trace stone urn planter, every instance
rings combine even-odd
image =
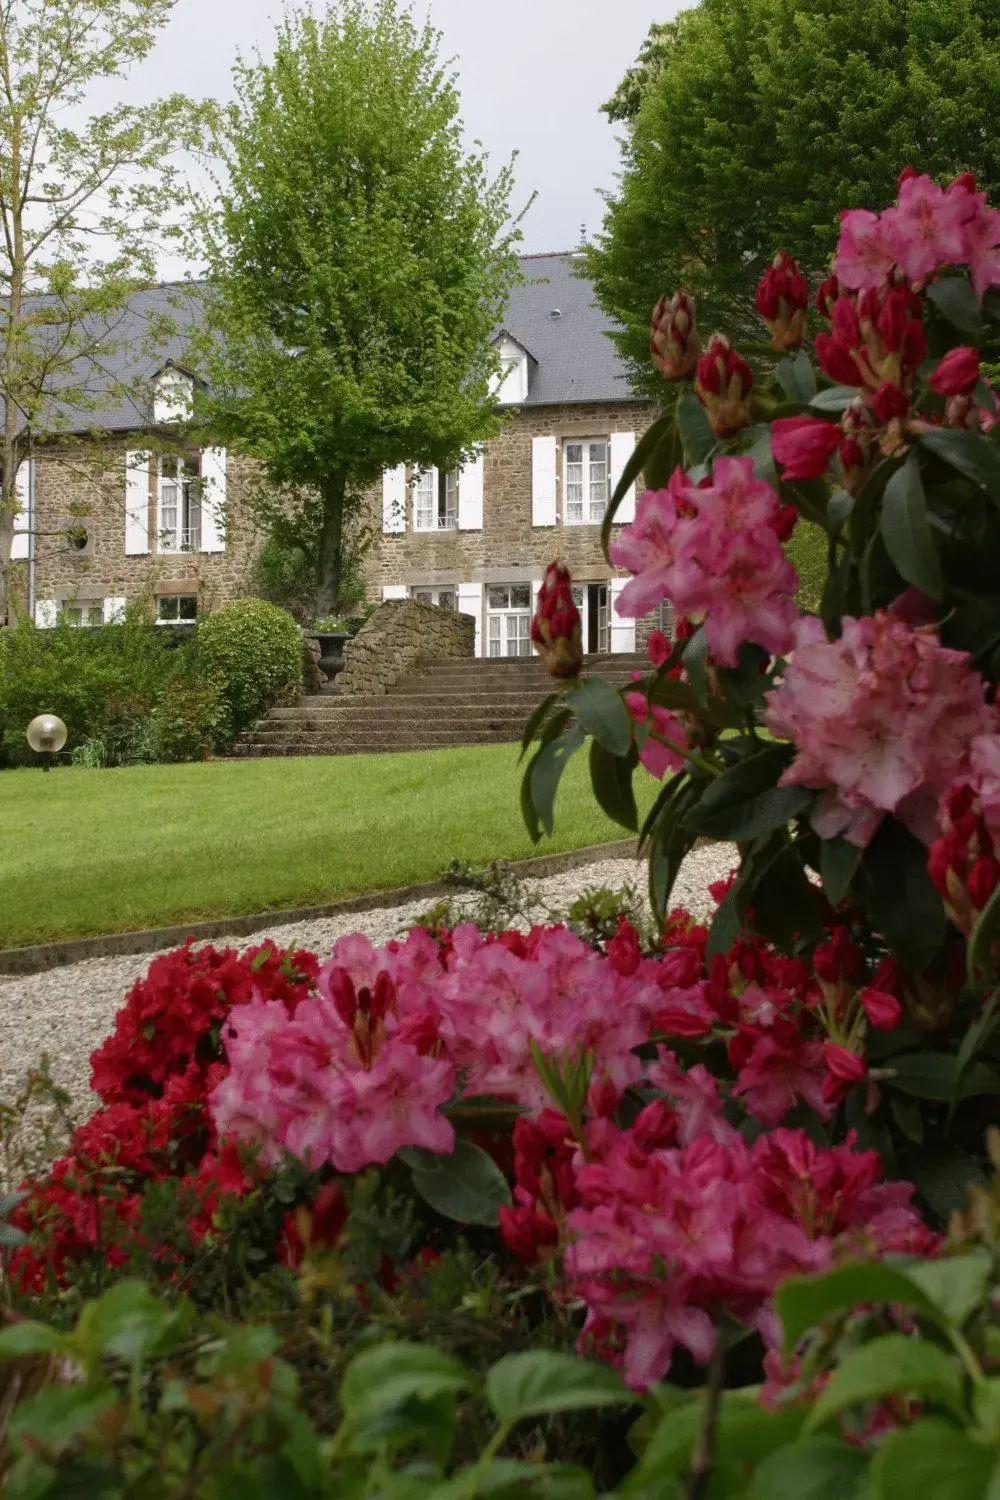
[[[343,653],[345,645],[351,638],[350,632],[327,632],[314,630],[309,632],[310,637],[319,642],[321,654],[318,665],[329,681],[333,681],[344,665]]]

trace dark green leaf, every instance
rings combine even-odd
[[[739,911],[740,883],[738,878],[730,888],[720,904],[711,923],[707,948],[708,957],[728,953],[739,936],[740,930],[740,915]]]
[[[673,802],[685,781],[688,773],[686,769],[676,773],[665,782],[648,813],[640,830],[638,852],[641,853],[645,843],[659,823],[661,816],[669,817],[667,810]]]
[[[511,1202],[510,1191],[503,1173],[488,1154],[467,1140],[459,1139],[451,1156],[436,1156],[428,1152],[421,1152],[414,1166],[414,1155],[399,1153],[412,1169],[414,1186],[424,1201],[444,1217],[460,1223],[497,1226],[499,1206]]]
[[[795,818],[811,807],[815,794],[804,787],[777,787],[749,799],[738,807],[726,808],[714,813],[705,814],[700,804],[688,814],[685,824],[689,831],[711,837],[739,842],[749,842],[786,827]]]
[[[166,1331],[171,1319],[171,1313],[166,1304],[155,1298],[143,1282],[129,1280],[116,1284],[88,1309],[88,1314],[81,1318],[78,1335],[85,1347],[128,1360],[139,1359],[151,1353]]]
[[[987,999],[979,1016],[969,1027],[959,1049],[957,1058],[955,1082],[949,1102],[953,1110],[961,1098],[961,1089],[970,1068],[1000,1023],[1000,1017],[997,1013],[997,995],[995,991]]]
[[[847,893],[861,860],[862,849],[842,838],[822,839],[820,847],[820,866],[824,892],[833,907],[839,907]]]
[[[572,713],[583,730],[597,741],[614,756],[623,756],[627,753],[632,740],[631,718],[620,694],[602,677],[582,678],[573,690],[568,700]]]
[[[827,524],[832,535],[838,535],[852,514],[855,503],[855,497],[845,489],[837,489],[831,498],[827,507]]]
[[[980,983],[985,978],[991,978],[996,974],[997,964],[992,951],[1000,940],[1000,884],[992,894],[986,906],[981,912],[969,941],[967,956],[967,966],[970,983]]]
[[[681,865],[694,842],[693,837],[685,833],[681,825],[685,809],[697,794],[697,787],[689,781],[681,786],[674,802],[661,818],[652,838],[649,860],[649,890],[651,907],[658,920],[662,920],[666,913],[668,902]]]
[[[994,502],[1000,506],[1000,450],[982,434],[964,430],[940,427],[920,434],[918,440],[924,448],[984,489]]]
[[[522,758],[545,720],[549,712],[561,697],[561,693],[556,692],[548,694],[530,716],[524,728],[521,743],[521,754]]]
[[[9,1419],[6,1436],[15,1452],[19,1451],[26,1440],[42,1446],[53,1454],[62,1453],[79,1436],[90,1430],[117,1401],[117,1394],[110,1386],[50,1384],[37,1395],[14,1409]]]
[[[781,1447],[767,1457],[754,1473],[746,1500],[862,1500],[866,1493],[869,1454],[855,1447],[848,1447],[841,1439],[830,1436],[819,1436],[809,1440]]]
[[[907,1140],[918,1145],[924,1142],[924,1128],[923,1117],[919,1105],[915,1099],[892,1090],[889,1097],[889,1105],[894,1120],[899,1129]],[[873,1061],[869,1050],[869,1065]]]
[[[722,775],[711,781],[702,794],[698,807],[709,817],[721,812],[737,808],[761,793],[775,789],[782,774],[793,758],[794,750],[791,745],[773,745],[755,754],[740,760]]]
[[[571,725],[554,740],[539,750],[529,767],[531,799],[542,828],[551,836],[554,829],[554,801],[562,775],[570,758],[585,742],[586,734],[576,725]]]
[[[599,805],[609,818],[631,832],[638,832],[638,813],[633,785],[633,775],[636,757],[626,759],[610,753],[596,737],[592,742],[590,754],[590,772],[593,791]]]
[[[716,440],[705,412],[692,387],[686,386],[677,402],[677,420],[685,455],[686,465],[690,467],[705,462],[716,448]]]
[[[894,1070],[894,1077],[890,1080],[892,1087],[914,1097],[948,1103],[955,1089],[958,1072],[958,1057],[952,1053],[918,1052],[890,1058],[885,1065]],[[962,1099],[984,1094],[1000,1093],[1000,1073],[984,1064],[975,1064],[969,1068],[958,1090],[958,1096]]]
[[[900,1154],[899,1169],[901,1175],[914,1183],[920,1195],[940,1220],[945,1221],[953,1211],[967,1210],[969,1190],[973,1185],[986,1188],[988,1183],[977,1162],[966,1152],[956,1147],[936,1147],[926,1144],[919,1148],[910,1148]]]
[[[916,455],[911,453],[905,465],[892,476],[885,490],[881,525],[882,537],[890,558],[903,579],[935,600],[941,600],[943,593],[943,582],[940,563],[928,519],[926,500]]]
[[[775,374],[782,389],[791,401],[804,405],[810,404],[816,393],[815,373],[808,355],[805,350],[800,350],[795,359],[787,358],[778,361],[775,368]]]
[[[674,417],[672,413],[655,420],[638,441],[624,468],[607,508],[602,526],[601,535],[602,548],[606,555],[616,514],[625,496],[640,477],[650,459],[661,445],[670,438],[674,425]]]
[[[922,973],[938,954],[944,941],[946,929],[946,918],[941,898],[927,874],[927,848],[895,819],[886,817],[866,852],[863,864],[867,877],[867,905],[873,923],[883,935],[896,957],[913,973]]]
[[[963,277],[953,276],[930,284],[926,290],[926,296],[951,325],[977,342],[982,334],[982,321],[978,298],[970,282]]]
[[[614,1405],[635,1405],[636,1397],[625,1386],[620,1376],[607,1365],[588,1363],[563,1353],[541,1349],[507,1355],[491,1368],[486,1379],[486,1396],[495,1414],[504,1424],[512,1424],[526,1418],[559,1411],[574,1411]]]
[[[56,1352],[66,1350],[70,1336],[43,1323],[25,1320],[0,1330],[0,1361],[26,1355]]]
[[[682,660],[690,686],[698,702],[703,703],[708,697],[707,663],[708,659],[708,642],[704,627],[699,627],[684,649]]]
[[[724,1391],[719,1406],[716,1436],[716,1481],[722,1481],[721,1495],[740,1494],[739,1480],[768,1455],[799,1436],[803,1419],[803,1411],[787,1408],[765,1412],[751,1394],[738,1391]],[[674,1484],[690,1467],[692,1451],[704,1419],[704,1393],[700,1391],[698,1399],[670,1407],[654,1429],[638,1466],[618,1492],[627,1500],[666,1500],[675,1496]]]
[[[992,1262],[989,1253],[984,1250],[958,1257],[936,1260],[917,1261],[906,1266],[906,1276],[920,1287],[943,1313],[946,1319],[958,1327],[963,1326],[971,1313],[985,1301],[991,1278]]]
[[[829,1318],[844,1316],[862,1304],[896,1304],[909,1308],[942,1326],[948,1322],[947,1316],[926,1291],[908,1276],[906,1269],[875,1261],[858,1261],[845,1264],[831,1271],[811,1277],[793,1277],[781,1286],[776,1295],[776,1305],[782,1324],[785,1352],[790,1354],[809,1331],[818,1328]]]
[[[806,1432],[814,1431],[842,1411],[893,1395],[915,1395],[960,1414],[963,1407],[963,1378],[961,1370],[954,1358],[936,1345],[901,1334],[893,1334],[874,1340],[849,1353],[835,1371],[807,1417],[804,1428]]]
[[[857,388],[846,386],[832,386],[819,391],[812,397],[809,403],[812,408],[824,412],[843,412],[860,393]]]
[[[940,1419],[927,1418],[889,1433],[872,1460],[871,1475],[872,1496],[881,1500],[950,1500],[987,1500],[986,1490],[997,1459],[994,1450],[976,1444],[967,1435]]]
[[[347,1367],[340,1389],[340,1399],[349,1421],[368,1421],[377,1414],[415,1398],[428,1401],[442,1394],[463,1392],[474,1388],[475,1378],[457,1359],[429,1345],[394,1340],[381,1343],[357,1355]]]

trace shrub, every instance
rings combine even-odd
[[[88,631],[63,624],[42,632],[26,621],[0,633],[0,721],[6,758],[15,762],[31,759],[24,742],[25,726],[40,712],[56,712],[68,726],[67,748],[72,751],[89,740],[100,741],[101,749],[94,754],[95,761],[113,765],[150,757],[147,752],[149,718],[165,683],[178,670],[179,659],[139,605],[128,612],[124,621]]]
[[[203,670],[217,679],[228,719],[227,732],[234,737],[275,704],[293,698],[300,690],[302,670],[302,644],[298,629],[289,613],[264,600],[244,599],[232,603],[206,617],[199,626],[196,644],[196,656]]]
[[[219,684],[190,670],[167,681],[152,713],[150,724],[151,758],[163,762],[202,760],[209,756],[216,744],[222,743],[226,739],[228,717]]]

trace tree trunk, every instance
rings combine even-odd
[[[316,611],[317,619],[336,614],[338,610],[342,568],[344,517],[347,475],[343,472],[337,472],[327,477],[321,488],[321,530],[317,576]]]

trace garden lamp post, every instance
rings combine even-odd
[[[48,773],[53,756],[61,750],[66,742],[68,732],[65,724],[58,716],[51,714],[40,714],[33,719],[27,729],[27,739],[30,747],[41,756],[43,770]]]

